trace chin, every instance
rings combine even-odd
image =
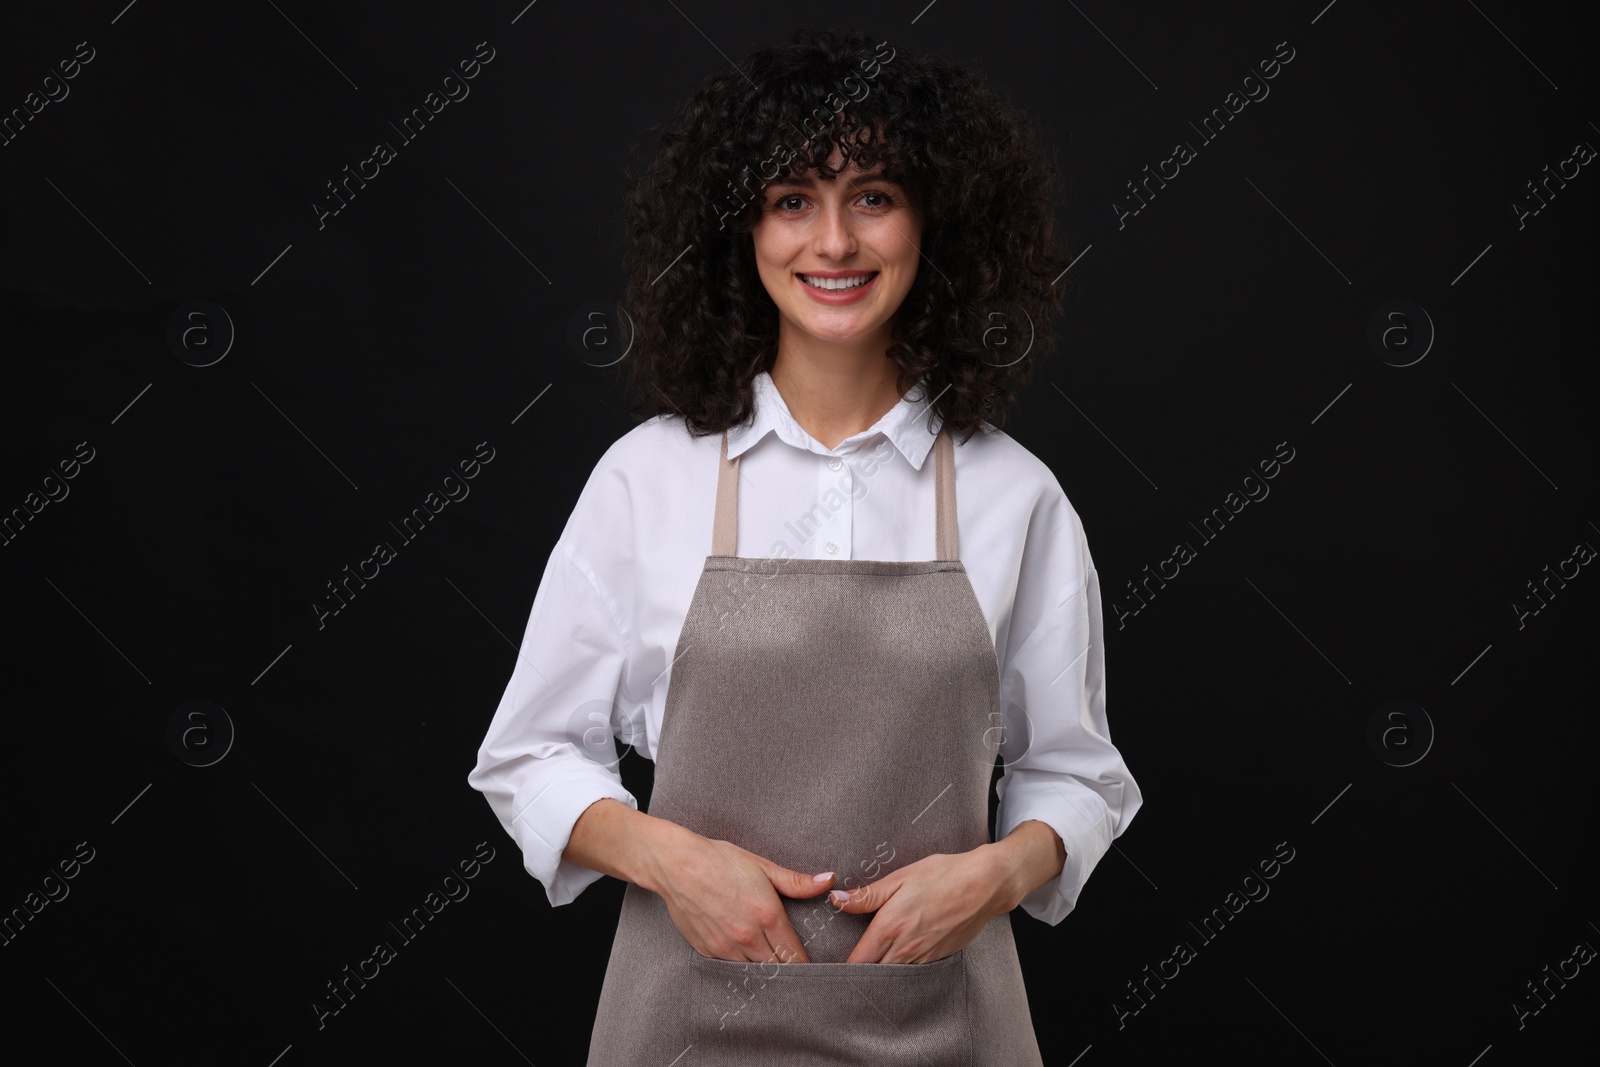
[[[801,327],[801,332],[814,339],[830,343],[844,343],[861,340],[879,332],[882,328],[882,324],[875,323],[865,327],[836,330],[830,330],[823,328],[811,328]]]

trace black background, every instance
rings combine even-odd
[[[1600,138],[1591,43],[1574,5],[1309,3],[752,5],[677,3],[215,4],[110,1],[8,9],[0,35],[0,108],[9,114],[86,40],[95,58],[0,151],[4,364],[0,509],[11,515],[83,441],[95,457],[0,548],[7,617],[4,914],[85,841],[95,858],[0,948],[5,1042],[72,1063],[581,1062],[623,886],[609,878],[555,911],[466,775],[507,678],[545,560],[595,460],[628,427],[619,375],[568,340],[584,309],[620,296],[625,170],[699,78],[800,25],[854,25],[895,46],[957,57],[1035,117],[1064,174],[1057,195],[1070,289],[1062,340],[1006,428],[1053,468],[1086,525],[1106,603],[1109,721],[1147,801],[1060,926],[1012,916],[1046,1064],[1164,1063],[1192,1055],[1277,1064],[1546,1063],[1590,1046],[1600,979],[1588,965],[1520,1026],[1512,1002],[1583,942],[1600,945],[1594,874],[1594,566],[1517,622],[1527,583],[1599,539],[1593,411],[1596,175],[1589,164],[1518,224],[1526,184]],[[470,489],[320,630],[311,603],[484,440],[496,451]],[[320,1030],[311,1003],[482,842],[495,857],[425,931]],[[1296,457],[1211,545],[1189,531],[1283,441]],[[412,144],[390,129],[482,41],[495,56]],[[1283,841],[1296,857],[1211,943],[1190,930]],[[1211,144],[1191,129],[1282,43],[1295,57]],[[383,139],[399,156],[320,230],[311,204]],[[1184,539],[1199,555],[1119,630],[1111,603]],[[1198,156],[1120,228],[1112,204],[1184,139]],[[1199,954],[1138,1013],[1124,986],[1183,939]],[[237,735],[216,763],[228,727],[215,713],[187,747],[168,745],[168,718],[190,699],[221,706]],[[1383,747],[1368,744],[1368,720],[1391,699],[1426,708],[1434,739],[1414,714]],[[195,299],[226,309],[232,344],[214,311],[182,345],[167,342],[175,311]],[[1367,344],[1369,319],[1396,299],[1425,309],[1400,320],[1389,350]]]

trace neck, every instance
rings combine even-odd
[[[770,376],[793,417],[807,433],[829,450],[847,438],[871,427],[902,398],[897,382],[899,366],[878,347],[868,353],[843,349],[788,346],[781,343]]]

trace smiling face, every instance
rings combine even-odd
[[[763,190],[762,217],[751,232],[758,272],[780,315],[780,348],[811,341],[826,345],[869,346],[880,356],[888,349],[894,322],[916,275],[920,256],[921,218],[904,186],[881,177],[881,165],[865,171],[855,165],[836,176],[818,173],[775,181]]]

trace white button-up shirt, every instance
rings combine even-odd
[[[602,875],[562,858],[574,823],[589,805],[606,796],[639,807],[616,771],[622,744],[653,760],[681,628],[711,547],[720,435],[692,437],[676,415],[651,418],[616,441],[597,463],[552,553],[535,596],[519,656],[467,781],[485,796],[554,906],[568,903]],[[1092,869],[1142,805],[1140,790],[1111,740],[1106,713],[1101,595],[1082,525],[1051,470],[1010,436],[987,425],[963,445],[954,437],[959,553],[997,649],[1004,717],[996,840],[1030,818],[1052,826],[1066,846],[1064,870],[1021,901],[1026,912],[1053,925],[1070,913]],[[928,401],[916,387],[871,427],[827,449],[795,421],[768,374],[755,378],[755,419],[728,431],[728,456],[739,457],[738,556],[903,561],[935,559],[935,478]]]

